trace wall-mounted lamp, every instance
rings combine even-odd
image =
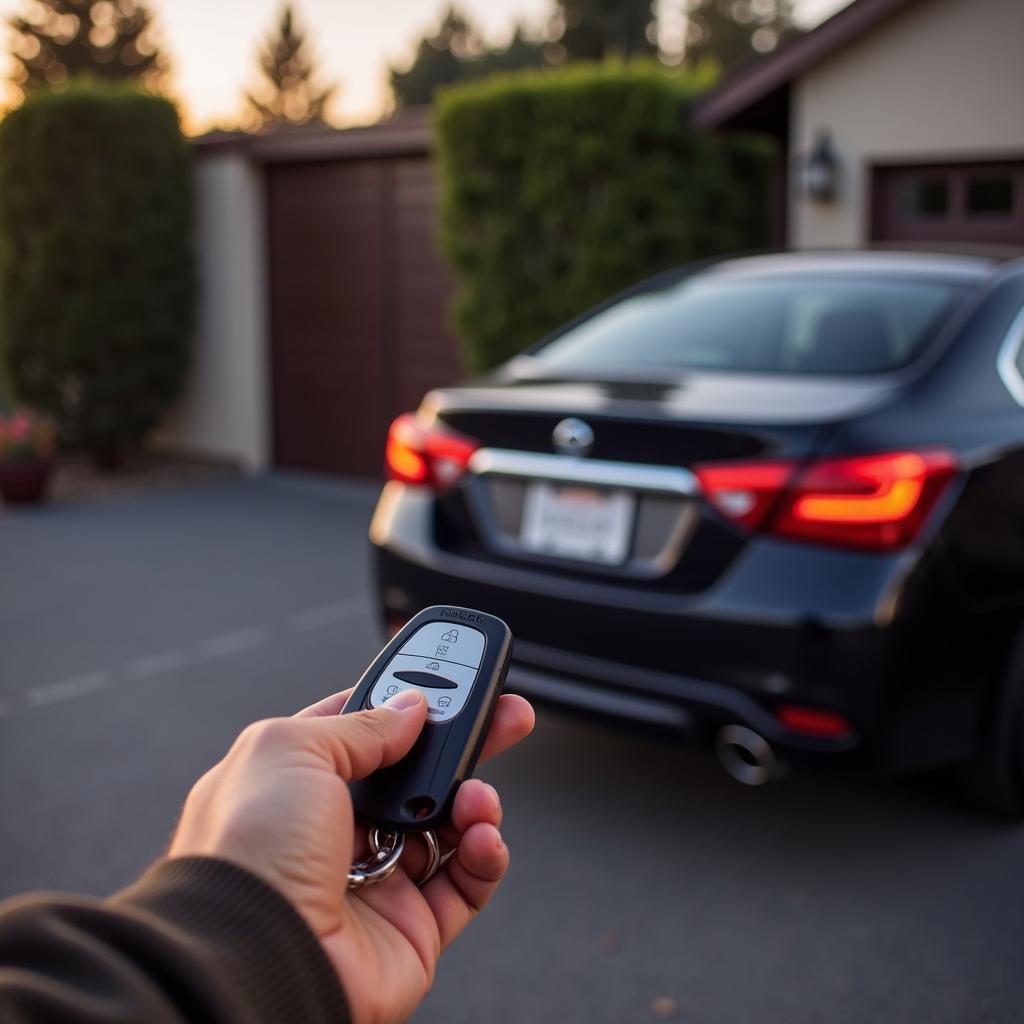
[[[805,195],[813,201],[821,203],[832,203],[838,195],[839,173],[839,163],[832,145],[830,133],[824,129],[820,129],[816,134],[814,145],[809,155],[806,157],[802,171],[802,184]]]

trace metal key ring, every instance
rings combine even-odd
[[[440,850],[440,845],[434,830],[425,830],[419,834],[427,845],[429,860],[420,879],[416,882],[417,886],[422,887],[434,876],[444,860]],[[394,833],[385,833],[379,828],[372,828],[369,833],[368,839],[371,851],[375,856],[382,847],[381,836],[389,836]]]
[[[348,888],[353,890],[382,881],[390,876],[397,867],[405,847],[405,835],[400,832],[383,833],[381,829],[375,827],[370,834],[371,856],[354,863],[347,876]],[[381,844],[382,835],[387,841]]]

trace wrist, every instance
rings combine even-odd
[[[264,878],[231,861],[207,856],[188,856],[160,861],[132,886],[113,897],[112,904],[143,912],[160,931],[179,940],[190,958],[205,964],[211,976],[224,983],[230,1003],[239,1007],[239,1018],[256,1022],[281,1020],[348,1021],[349,1013],[339,977],[310,926],[284,894]]]

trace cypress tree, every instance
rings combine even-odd
[[[58,86],[75,76],[86,74],[106,81],[137,80],[150,85],[159,85],[167,70],[167,62],[156,41],[152,14],[143,0],[24,0],[21,12],[8,19],[14,34],[12,53],[14,61],[13,83],[25,94],[40,87]]]
[[[315,63],[308,50],[305,34],[298,23],[291,5],[285,4],[277,27],[264,43],[258,56],[262,80],[256,91],[247,93],[246,98],[251,120],[257,128],[326,122],[325,108],[337,90],[334,84],[321,88],[318,84]]]

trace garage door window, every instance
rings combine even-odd
[[[949,183],[943,179],[921,178],[907,181],[904,190],[904,210],[906,218],[915,220],[947,217],[949,212]]]
[[[872,211],[871,240],[885,242],[958,242],[1024,245],[1024,161],[992,163],[875,167],[872,176]]]
[[[967,187],[967,213],[972,216],[981,216],[1004,217],[1012,215],[1015,204],[1015,182],[1012,176],[1007,175],[999,177],[973,176],[968,178]]]

